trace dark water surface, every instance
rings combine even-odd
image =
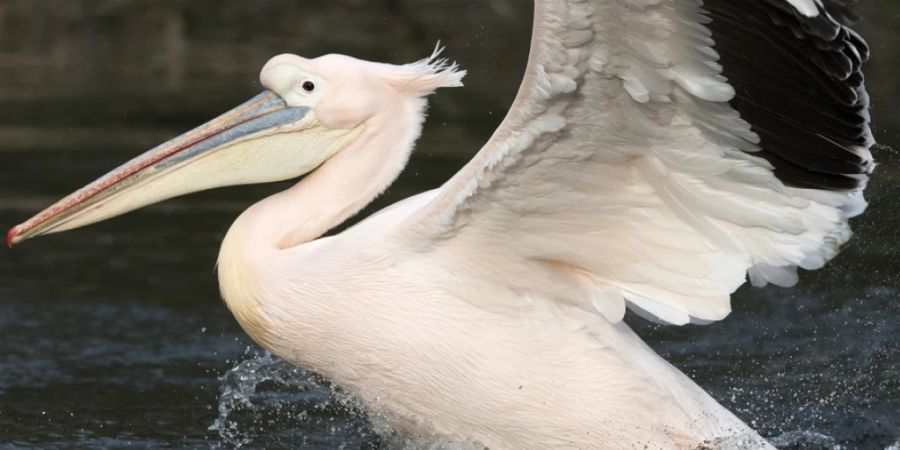
[[[380,448],[397,444],[378,435],[348,399],[320,379],[263,354],[244,335],[220,300],[213,267],[220,242],[231,221],[252,203],[286,184],[225,189],[174,200],[96,226],[31,241],[12,252],[0,251],[0,448],[193,448],[245,446],[249,448]],[[522,3],[502,0],[460,1],[210,2],[0,0],[0,224],[12,225],[148,147],[214,115],[258,90],[254,74],[268,56],[288,50],[309,55],[338,51],[389,62],[406,62],[427,54],[439,38],[471,73],[465,89],[442,92],[436,97],[420,148],[401,180],[371,210],[439,184],[463,164],[496,125],[512,99],[525,58],[530,15]],[[853,224],[857,234],[846,250],[825,269],[804,275],[797,289],[741,289],[733,298],[735,312],[726,320],[707,327],[664,328],[629,319],[651,345],[779,447],[793,449],[900,449],[900,173],[896,151],[883,147],[875,153],[882,163],[869,191],[870,211]],[[863,3],[863,29],[876,55],[868,70],[878,137],[883,144],[897,146],[900,136],[899,78],[900,5]]]

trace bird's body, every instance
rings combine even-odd
[[[433,438],[476,442],[491,448],[597,448],[598,439],[615,437],[622,445],[606,439],[603,448],[633,448],[636,443],[658,448],[692,448],[704,442],[751,442],[764,446],[754,432],[676,369],[653,352],[623,323],[612,324],[595,314],[573,306],[552,304],[498,288],[487,279],[460,279],[437,258],[411,251],[390,232],[438,193],[428,191],[370,217],[341,234],[286,249],[251,256],[240,252],[244,224],[238,220],[224,241],[219,263],[220,281],[226,302],[255,341],[294,364],[315,370],[359,397],[365,405],[404,433]],[[232,286],[232,271],[256,274],[251,285]],[[291,280],[278,279],[290,268]]]
[[[866,95],[860,68],[868,53],[862,39],[831,16],[819,0],[538,0],[531,56],[520,92],[504,123],[474,159],[442,187],[397,203],[336,236],[320,237],[362,209],[391,184],[405,165],[424,121],[425,97],[438,88],[460,85],[464,73],[435,57],[403,66],[373,63],[333,54],[311,60],[288,54],[273,58],[260,73],[266,92],[209,123],[139,157],[10,231],[8,242],[85,225],[172,196],[217,186],[279,180],[309,173],[300,183],[249,208],[231,227],[219,252],[218,275],[224,300],[249,336],[272,353],[322,374],[358,396],[373,413],[385,416],[397,429],[499,448],[771,448],[765,441],[680,372],[655,354],[622,321],[627,307],[653,320],[679,325],[720,320],[730,314],[730,294],[749,278],[756,285],[797,283],[797,268],[820,268],[849,237],[848,220],[866,208],[861,192],[873,167]]]
[[[502,270],[460,271],[453,259],[469,257],[416,247],[427,242],[397,231],[442,193],[440,189],[419,194],[375,214],[338,235],[317,238],[353,213],[346,204],[366,205],[397,174],[389,157],[376,162],[387,169],[374,171],[372,162],[360,164],[360,156],[332,159],[298,185],[255,204],[237,219],[224,239],[218,262],[220,287],[226,303],[246,331],[266,349],[302,367],[313,369],[361,398],[366,406],[405,433],[459,441],[473,441],[491,448],[590,448],[600,439],[612,437],[623,442],[619,448],[632,448],[635,442],[661,448],[685,448],[729,438],[758,442],[756,434],[676,369],[653,352],[623,322],[611,323],[592,311],[504,287]],[[368,177],[368,189],[349,189],[334,181],[333,173],[348,174],[356,171],[382,173],[384,178]],[[408,115],[409,124],[398,119],[391,125],[400,130],[415,129],[417,114]],[[403,161],[412,148],[393,147],[393,157]],[[318,210],[295,208],[327,197]],[[341,154],[350,156],[356,149],[351,146]],[[357,150],[370,150],[371,141]],[[615,448],[612,439],[603,448]]]

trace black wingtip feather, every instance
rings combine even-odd
[[[731,103],[761,139],[761,151],[754,153],[774,165],[774,175],[787,185],[798,188],[846,191],[858,189],[872,164],[858,152],[872,144],[869,127],[868,104],[861,67],[869,57],[869,48],[861,37],[843,24],[851,15],[847,0],[828,0],[819,4],[820,12],[816,17],[805,17],[784,0],[704,0],[704,9],[712,21],[708,24],[725,76],[736,90],[736,97]]]

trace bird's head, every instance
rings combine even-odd
[[[423,98],[439,87],[460,86],[465,72],[439,58],[439,51],[429,58],[406,66],[375,63],[340,55],[326,55],[312,60],[289,54],[273,57],[262,69],[259,80],[266,90],[232,110],[131,160],[88,185],[59,201],[25,222],[10,229],[7,235],[7,244],[11,246],[31,237],[72,229],[107,219],[165,199],[212,188],[288,180],[309,173],[353,143],[367,127],[379,121],[389,121],[399,108],[424,102]]]

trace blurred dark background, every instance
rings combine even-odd
[[[470,71],[463,89],[443,90],[432,98],[429,121],[410,166],[395,186],[369,210],[440,184],[472,156],[501,120],[515,94],[526,61],[531,23],[531,3],[518,0],[0,0],[0,217],[0,224],[11,226],[129,158],[224,111],[259,91],[257,71],[271,55],[289,52],[311,57],[334,52],[391,63],[408,63],[428,55],[439,40],[447,47],[446,55]],[[263,402],[254,396],[239,406],[219,403],[220,392],[237,389],[218,377],[241,360],[260,360],[219,299],[213,267],[222,235],[241,210],[284,185],[224,189],[174,200],[95,226],[33,241],[0,257],[0,446],[87,447],[251,445],[277,447],[301,443],[313,447],[382,445],[341,408],[319,410],[316,421],[292,404],[321,401],[321,390],[262,378],[260,390],[274,393]],[[872,46],[873,58],[866,69],[876,135],[881,144],[873,151],[881,164],[866,194],[873,206],[853,225],[858,234],[842,255],[824,270],[805,275],[798,289],[741,290],[735,297],[735,314],[723,323],[704,328],[660,328],[634,322],[649,342],[745,419],[789,448],[884,448],[900,436],[900,375],[897,368],[900,217],[898,154],[900,140],[900,1],[862,0],[858,28]],[[243,408],[227,428],[207,429],[224,410]],[[285,393],[320,393],[301,401]]]

